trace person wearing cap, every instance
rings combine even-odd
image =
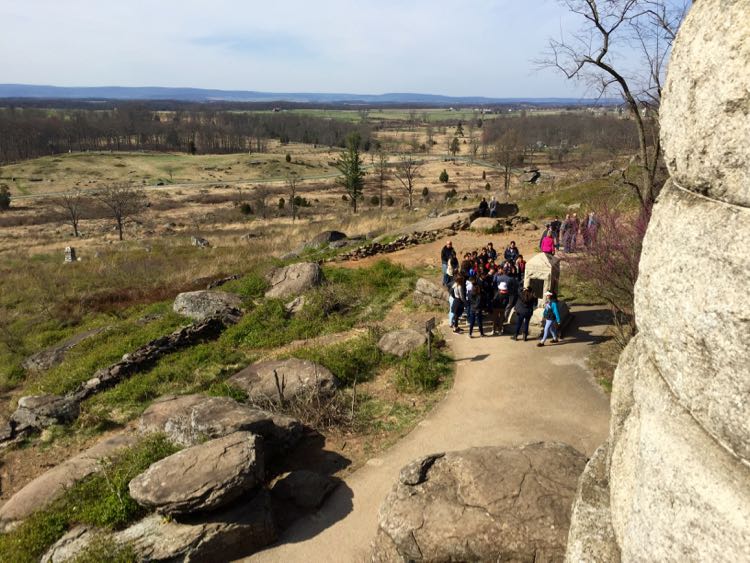
[[[441,250],[441,258],[443,278],[443,285],[448,285],[449,283],[447,272],[448,265],[454,252],[452,244],[452,241],[449,240]]]
[[[493,330],[493,334],[502,334],[504,331],[504,325],[507,321],[512,311],[517,293],[517,287],[515,279],[504,271],[494,277],[498,292],[498,306],[501,308],[496,330]]]
[[[557,329],[561,322],[559,311],[557,304],[557,299],[555,293],[551,291],[547,291],[545,294],[545,303],[543,313],[544,332],[541,339],[536,345],[540,347],[544,345],[548,337],[551,335],[553,342],[558,342],[558,333]]]

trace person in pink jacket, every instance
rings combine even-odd
[[[553,235],[551,229],[548,228],[545,232],[540,242],[540,249],[541,251],[550,255],[555,255],[555,240]]]

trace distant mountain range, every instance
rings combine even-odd
[[[609,105],[621,103],[618,99],[552,98],[495,98],[472,96],[449,96],[413,93],[359,94],[333,93],[286,93],[189,88],[151,87],[121,87],[113,86],[91,87],[63,87],[43,85],[0,84],[0,98],[71,99],[104,100],[170,100],[196,102],[226,101],[233,102],[287,102],[302,103],[380,105],[413,104],[443,106],[460,105],[498,105],[517,104],[546,105]]]

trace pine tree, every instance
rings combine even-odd
[[[347,138],[347,145],[337,162],[336,166],[343,176],[339,179],[338,183],[345,189],[352,206],[354,214],[357,212],[357,201],[362,197],[365,173],[363,170],[363,163],[360,153],[361,136],[357,133],[352,133]]]

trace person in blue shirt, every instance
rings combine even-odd
[[[551,335],[553,342],[559,342],[558,329],[561,322],[556,296],[554,292],[548,291],[545,295],[545,303],[543,313],[543,322],[544,330],[540,342],[536,345],[540,347],[544,345],[548,337]]]

